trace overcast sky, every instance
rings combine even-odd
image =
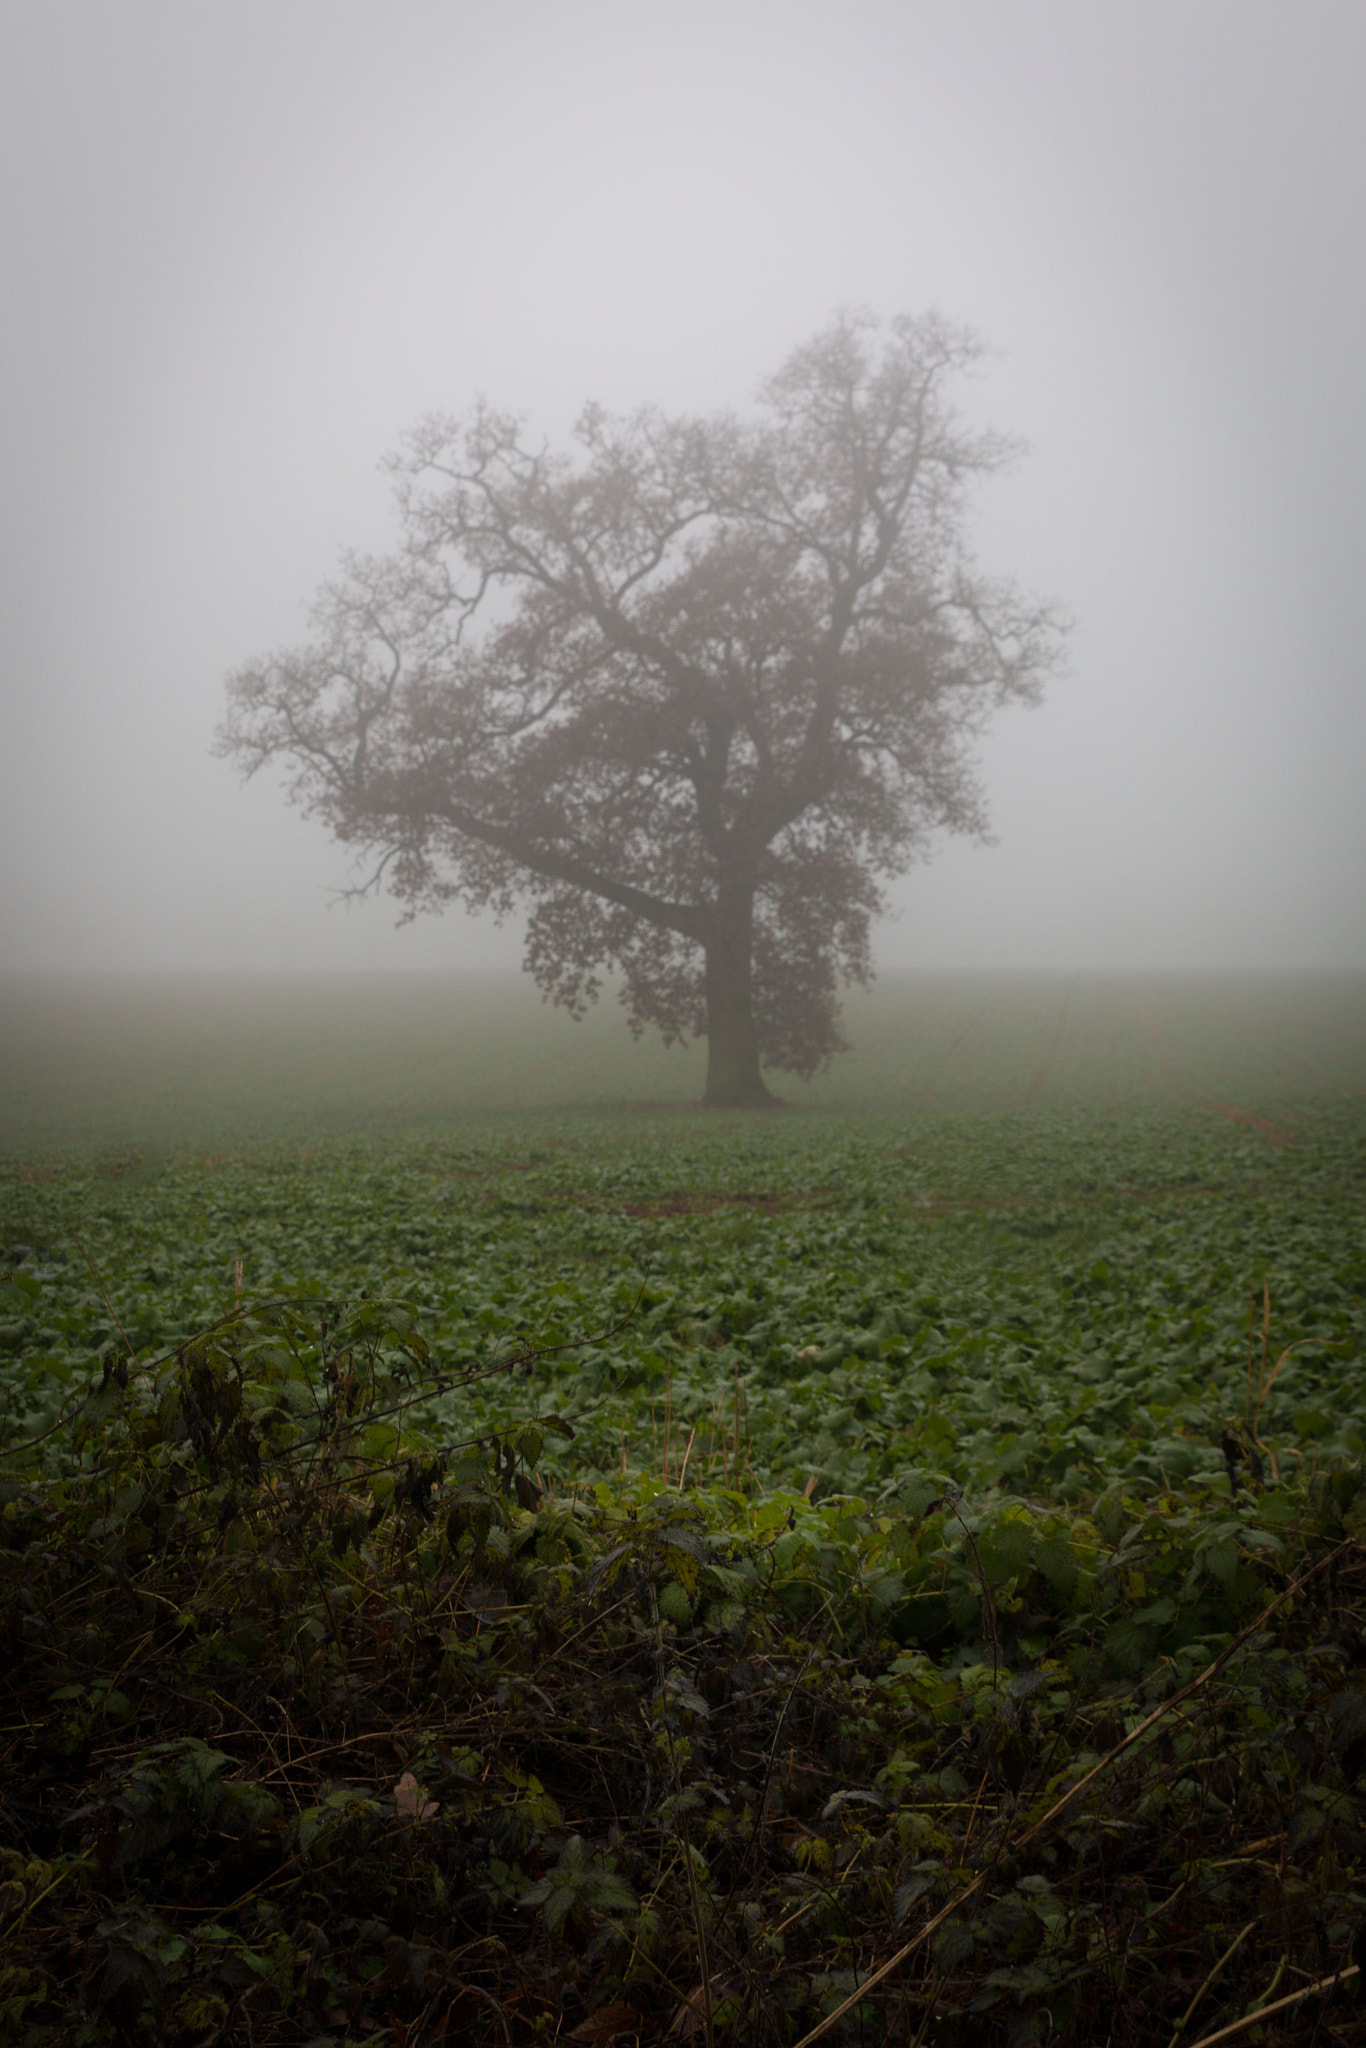
[[[560,433],[586,399],[699,411],[736,404],[840,304],[943,313],[976,326],[999,353],[963,398],[969,413],[1027,438],[1030,456],[983,498],[982,562],[1066,603],[1077,620],[1068,669],[1041,710],[1010,714],[982,750],[997,843],[947,843],[903,884],[877,950],[883,966],[1366,966],[1366,697],[1358,622],[1366,552],[1366,125],[1361,110],[1366,8],[1352,0],[762,0],[498,0],[87,0],[6,0],[0,56],[0,404],[3,966],[244,968],[516,965],[521,937],[451,915],[397,930],[392,902],[330,907],[348,857],[264,781],[245,788],[209,751],[229,668],[305,635],[307,602],[344,545],[383,549],[396,533],[379,461],[425,410],[462,410],[480,392]]]

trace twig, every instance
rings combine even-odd
[[[706,2048],[714,2048],[714,2027],[711,1979],[706,1932],[702,1917],[690,1840],[686,1831],[679,1832],[701,1974]],[[682,1794],[682,1785],[668,1712],[662,1627],[654,1584],[650,1580],[648,1590],[655,1631],[657,1668],[660,1686],[660,1717],[667,1744],[675,1795]]]
[[[958,1520],[972,1555],[980,1586],[983,1625],[992,1657],[993,1689],[998,1689],[1000,1681],[1000,1657],[997,1627],[997,1609],[991,1594],[989,1582],[982,1564],[976,1538],[960,1509],[961,1493],[955,1488],[945,1494],[945,1499]]]
[[[911,2048],[921,2048],[936,2006],[942,1981],[937,1971],[933,1973],[932,1994],[926,2001],[920,2024],[911,2044]]]
[[[820,1887],[772,1929],[769,1939],[775,1939],[822,1901],[833,1904],[838,1901],[842,1889],[849,1881],[863,1853],[866,1843],[860,1845],[835,1884]]]
[[[1271,2004],[1257,2008],[1235,2021],[1199,2039],[1190,2048],[1213,2048],[1213,2044],[1223,2041],[1258,2024],[1271,2015],[1299,2003],[1312,1996],[1328,1992],[1358,1976],[1361,1966],[1353,1964],[1343,1969],[1287,1995]]]
[[[983,1771],[968,1818],[960,1854],[962,1860],[966,1860],[967,1851],[972,1837],[981,1803],[990,1775],[990,1768]]]
[[[669,1473],[672,1427],[672,1364],[670,1364],[666,1379],[664,1418],[663,1466],[662,1471],[663,1484],[667,1490],[669,1483]]]
[[[69,1864],[24,1906],[23,1910],[6,1927],[5,1936],[7,1945],[11,1943],[37,1905],[69,1877],[83,1866],[88,1866],[89,1859],[83,1856]]]
[[[137,1371],[143,1370],[136,1351],[129,1339],[81,1239],[73,1234],[73,1239],[104,1303],[125,1345],[130,1360]]]
[[[1190,2002],[1185,2012],[1176,2023],[1169,2048],[1177,2048],[1180,2035],[1189,2022],[1202,1999],[1218,1978],[1243,1942],[1259,1923],[1255,1916],[1241,1931],[1212,1968]]]
[[[1317,1573],[1351,1548],[1355,1539],[1348,1538],[1296,1576],[1208,1667],[1147,1717],[1052,1805],[1045,1814],[1010,1849],[1017,1855],[1044,1834],[1081,1793],[1172,1710],[1210,1682],[1280,1606]],[[795,2044],[795,2048],[808,2048],[825,2034],[935,1932],[939,1926],[980,1890],[990,1874],[990,1868],[984,1870],[838,2006]]]
[[[756,1803],[754,1828],[749,1852],[752,1856],[758,1848],[764,1824],[768,1790],[782,1730],[791,1703],[812,1662],[825,1642],[833,1622],[833,1614],[820,1637],[811,1644],[800,1668],[789,1689],[776,1723],[763,1778]],[[734,1882],[726,1902],[728,1908],[734,1891]]]
[[[511,2043],[512,2038],[504,2008],[491,1992],[467,1978],[457,1986],[458,1990],[468,1991],[485,2000],[492,2008],[501,2025],[505,2041]]]

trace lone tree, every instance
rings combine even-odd
[[[392,461],[403,539],[387,559],[350,557],[315,605],[313,644],[254,662],[233,675],[218,747],[249,775],[273,761],[288,764],[291,796],[370,862],[364,889],[387,885],[412,915],[456,900],[506,916],[520,899],[530,905],[525,963],[545,993],[578,1016],[598,995],[604,970],[619,972],[633,1030],[708,1039],[706,1104],[744,1107],[771,1102],[762,1067],[814,1074],[840,1049],[838,984],[870,979],[870,923],[884,903],[878,879],[902,872],[936,829],[981,833],[985,817],[969,748],[995,706],[1035,700],[1060,641],[1053,612],[975,571],[963,545],[969,486],[1011,458],[1012,443],[964,429],[945,390],[981,353],[975,338],[933,316],[890,323],[847,314],[798,350],[762,390],[757,418],[672,419],[652,410],[619,420],[590,405],[568,454],[549,450],[516,419],[480,405],[466,421],[428,418]]]

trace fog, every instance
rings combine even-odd
[[[689,410],[744,404],[760,379],[840,305],[944,313],[977,326],[997,351],[963,405],[1032,444],[1017,472],[987,487],[977,533],[982,562],[1064,602],[1077,619],[1067,669],[1040,710],[1009,714],[981,750],[996,843],[946,842],[902,883],[877,945],[883,967],[1358,967],[1366,963],[1366,720],[1356,598],[1366,552],[1366,269],[1361,260],[1366,19],[1358,0],[1151,0],[1140,9],[1068,0],[696,0],[687,8],[541,0],[292,0],[205,6],[8,4],[0,69],[5,319],[0,328],[4,906],[0,961],[8,969],[482,968],[517,964],[520,935],[453,913],[398,929],[391,901],[337,904],[349,857],[262,780],[245,788],[209,751],[227,669],[305,634],[307,601],[344,546],[383,549],[396,533],[380,459],[427,409],[462,410],[481,392],[560,434],[586,399]]]

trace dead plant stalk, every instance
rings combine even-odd
[[[1208,1685],[1281,1606],[1317,1574],[1353,1546],[1355,1539],[1348,1538],[1307,1568],[1303,1569],[1200,1674],[1145,1718],[1072,1786],[1009,1850],[1017,1856],[1046,1833],[1075,1800],[1176,1707]],[[995,1863],[984,1869],[850,1995],[795,2044],[795,2048],[810,2048],[920,1947],[985,1884]]]

